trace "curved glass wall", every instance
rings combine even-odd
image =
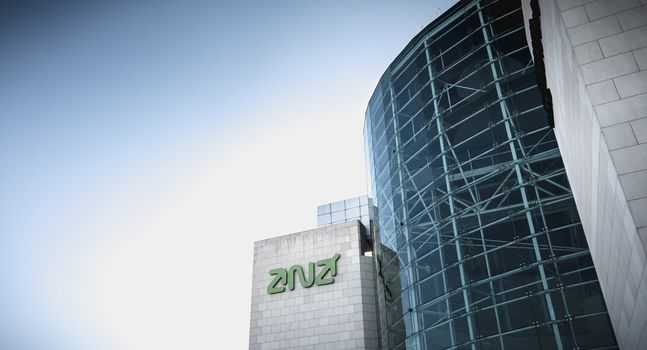
[[[384,74],[371,99],[366,113],[365,136],[373,195],[378,206],[379,230],[375,246],[376,263],[381,282],[379,286],[382,342],[387,349],[616,349],[616,342],[553,131],[548,124],[525,35],[521,6],[518,0],[462,1],[436,20],[415,37]]]

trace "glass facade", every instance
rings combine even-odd
[[[350,221],[355,220],[359,220],[369,232],[370,224],[371,220],[374,220],[377,214],[372,199],[367,196],[361,196],[353,198],[321,205],[317,207],[317,226],[319,227]]]
[[[553,131],[548,124],[526,39],[520,0],[473,0],[460,2],[428,26],[411,41],[383,75],[369,103],[365,123],[365,138],[373,198],[379,210],[379,231],[375,238],[374,252],[379,277],[378,292],[382,344],[387,349],[616,349],[617,345]]]

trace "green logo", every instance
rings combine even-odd
[[[306,276],[303,268],[298,265],[294,265],[287,270],[283,268],[278,268],[270,270],[270,275],[274,277],[267,287],[267,294],[273,294],[285,292],[285,285],[290,290],[294,290],[295,282],[298,276],[302,288],[309,288],[314,284],[320,286],[334,283],[334,277],[337,273],[336,267],[337,261],[340,257],[339,252],[331,258],[320,260],[316,262],[316,266],[323,267],[315,277],[315,263],[311,261],[308,265],[308,272]]]

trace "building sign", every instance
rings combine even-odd
[[[300,283],[303,288],[310,288],[313,284],[320,286],[334,283],[334,277],[337,273],[336,264],[341,255],[338,253],[331,258],[320,260],[315,263],[311,261],[308,265],[308,273],[306,274],[300,265],[294,265],[287,270],[284,268],[278,268],[270,270],[270,275],[274,277],[267,287],[267,294],[273,294],[285,292],[285,285],[290,290],[294,290],[296,279],[298,278]],[[321,268],[315,276],[316,266]]]

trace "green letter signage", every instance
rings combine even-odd
[[[267,294],[273,294],[285,292],[285,284],[289,290],[294,290],[296,278],[298,278],[300,283],[303,288],[309,288],[314,284],[320,286],[334,283],[334,277],[337,273],[336,266],[337,261],[340,257],[339,252],[331,258],[320,260],[315,263],[311,261],[308,265],[308,272],[306,276],[303,268],[298,265],[294,265],[287,270],[284,268],[278,268],[270,270],[270,275],[274,277],[267,287]],[[315,276],[315,266],[322,267]]]

